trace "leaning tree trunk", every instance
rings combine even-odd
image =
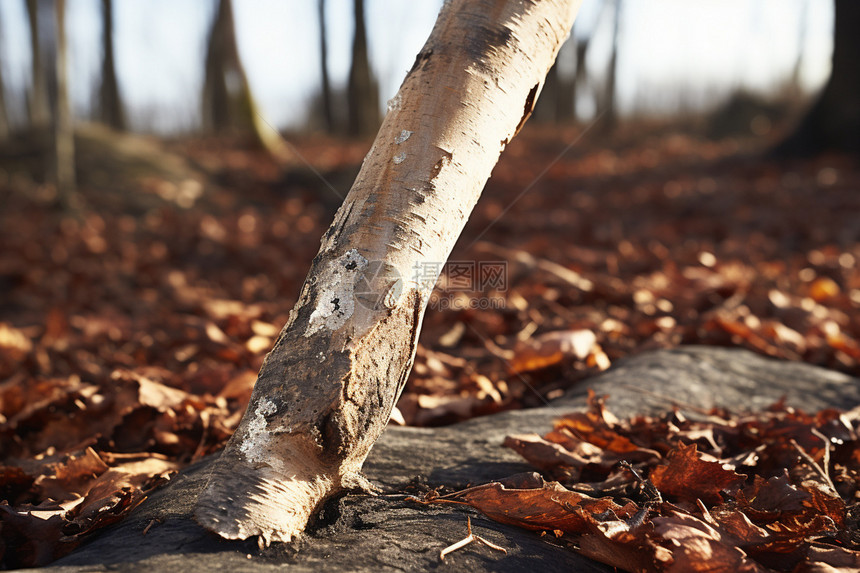
[[[435,270],[446,260],[500,154],[530,115],[546,74],[570,28],[580,0],[546,0],[539,2],[484,0],[452,0],[444,4],[434,29],[395,98],[358,176],[323,241],[288,322],[261,369],[248,409],[216,465],[195,512],[201,524],[227,538],[259,537],[259,542],[287,541],[303,530],[310,516],[325,499],[346,489],[366,485],[359,471],[371,447],[382,432],[410,371],[422,319],[436,277],[426,280],[427,269]]]
[[[835,0],[835,17],[831,75],[822,93],[794,132],[773,150],[776,155],[808,155],[829,149],[860,152],[860,67],[858,63],[860,59],[860,3],[856,0]]]

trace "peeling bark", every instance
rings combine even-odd
[[[545,0],[540,2],[453,0],[445,3],[432,33],[390,106],[388,114],[350,192],[322,241],[291,317],[261,369],[247,412],[215,467],[195,512],[199,523],[228,539],[258,536],[262,544],[293,539],[322,501],[344,490],[367,487],[360,472],[363,461],[384,428],[411,368],[422,318],[436,278],[415,270],[432,262],[436,273],[446,260],[503,149],[529,116],[546,74],[571,27],[580,0]]]

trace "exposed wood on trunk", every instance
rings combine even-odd
[[[436,278],[415,271],[432,262],[434,270],[447,258],[499,156],[532,111],[541,84],[571,26],[579,0],[546,0],[541,2],[453,0],[443,6],[434,29],[395,98],[352,189],[324,237],[290,319],[261,369],[247,412],[215,468],[195,512],[201,524],[227,538],[260,537],[260,542],[287,541],[303,529],[315,509],[328,497],[365,483],[359,472],[366,455],[383,430],[410,370],[423,314]]]

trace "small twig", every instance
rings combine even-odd
[[[631,463],[625,460],[619,462],[620,466],[630,472],[634,477],[642,486],[644,495],[649,499],[647,503],[653,505],[662,503],[662,497],[660,492],[650,479],[645,478],[635,469]]]
[[[793,438],[790,442],[797,451],[803,460],[810,464],[817,474],[823,479],[833,492],[837,491],[834,484],[829,477],[829,472],[821,468],[815,461],[808,452],[806,452]],[[825,454],[829,463],[829,445],[828,450]]]
[[[440,560],[444,560],[445,556],[465,546],[474,541],[484,544],[492,549],[500,551],[506,555],[507,553],[506,549],[495,544],[483,538],[472,533],[470,516],[467,516],[467,531],[468,535],[463,539],[447,547],[440,551]]]
[[[835,491],[835,487],[829,475],[829,469],[831,453],[831,440],[815,428],[811,428],[811,433],[823,441],[825,448],[821,465],[821,467],[824,473],[824,477],[833,489]]]
[[[208,412],[203,409],[200,413],[200,420],[202,427],[201,436],[197,446],[192,456],[192,461],[196,461],[204,456],[206,447],[206,441],[208,437],[210,424],[210,417]]]
[[[142,533],[145,537],[149,531],[156,523],[161,524],[162,522],[161,520],[157,518],[153,518],[144,529]]]

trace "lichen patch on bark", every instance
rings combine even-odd
[[[267,416],[271,416],[277,412],[277,407],[274,402],[266,398],[261,399],[254,412],[254,416],[247,426],[247,438],[240,443],[240,450],[249,462],[256,463],[265,463],[277,470],[283,469],[283,462],[276,457],[271,456],[269,444],[272,433],[268,428]]]
[[[332,261],[321,271],[317,283],[318,295],[315,308],[309,318],[309,325],[303,336],[309,337],[323,329],[335,330],[344,325],[354,312],[355,302],[354,292],[356,278],[368,265],[368,260],[361,255],[356,249],[351,249],[342,256]]]
[[[410,136],[411,136],[413,132],[408,130],[402,130],[399,135],[395,138],[395,144],[401,144],[408,140]]]

